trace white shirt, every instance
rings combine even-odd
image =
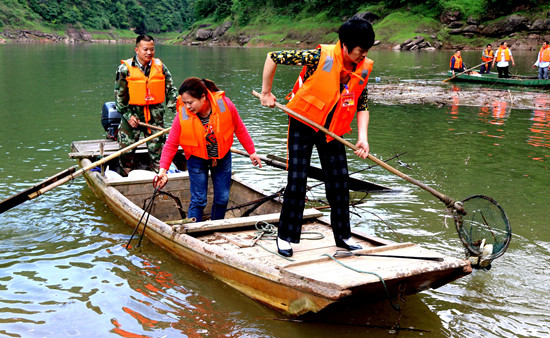
[[[537,66],[541,68],[546,68],[550,66],[550,62],[541,62],[540,59],[540,51],[539,51],[536,63],[535,62],[534,66]]]
[[[505,50],[502,50],[501,55],[501,61],[498,61],[497,63],[497,67],[508,67],[509,65],[509,61],[505,61]],[[510,57],[512,57],[512,53],[510,49],[509,52]],[[495,57],[496,59],[496,54]],[[497,50],[498,52],[498,49]]]

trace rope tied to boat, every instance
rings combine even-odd
[[[401,306],[400,308],[399,304],[394,304],[389,293],[387,286],[383,278],[378,274],[374,272],[360,270],[352,267],[343,263],[339,260],[333,256],[328,254],[323,254],[320,256],[326,256],[333,260],[342,266],[353,271],[360,273],[366,274],[370,274],[376,276],[381,282],[385,291],[388,300],[393,309],[397,311],[401,311]]]
[[[152,209],[153,205],[154,205],[154,201],[161,193],[162,186],[158,182],[158,176],[155,176],[153,183],[154,191],[149,201],[145,200],[144,203],[143,213],[134,230],[127,244],[126,245],[126,249],[128,249],[129,245],[136,233],[145,215],[147,215],[143,227],[137,247],[139,247],[142,241]]]
[[[254,225],[257,230],[253,239],[251,247],[256,245],[269,252],[285,259],[289,261],[295,261],[295,260],[281,255],[277,252],[273,251],[257,242],[261,239],[272,240],[276,240],[278,234],[277,227],[270,223],[263,221],[259,221]],[[322,240],[325,236],[321,232],[309,231],[303,231],[301,235],[312,235],[310,236],[301,236],[300,239],[309,240]]]

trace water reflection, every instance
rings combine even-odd
[[[451,115],[451,119],[458,119],[459,108],[460,100],[459,96],[460,88],[454,85],[449,90],[453,92],[452,99],[452,104],[449,111],[447,112]]]
[[[123,224],[92,192],[81,178],[0,215],[0,333],[9,336],[212,336],[349,337],[389,335],[388,330],[323,323],[297,323],[275,320],[279,315],[221,282],[190,267],[149,242],[143,243],[143,251],[129,253],[122,248],[134,228]],[[462,198],[477,192],[491,196],[504,207],[513,224],[514,236],[509,251],[487,272],[477,273],[435,290],[428,290],[416,297],[418,307],[409,299],[400,324],[430,330],[422,336],[548,336],[550,321],[543,300],[550,297],[547,286],[550,241],[545,210],[550,203],[547,164],[550,151],[549,92],[532,92],[538,108],[523,111],[488,99],[484,108],[467,107],[469,97],[459,90],[467,85],[452,85],[455,101],[451,107],[438,108],[431,105],[371,106],[371,125],[369,132],[372,154],[384,160],[399,153],[406,167],[394,161],[389,164],[452,197]],[[114,68],[134,48],[130,45],[42,46],[36,45],[0,46],[0,73],[11,81],[0,81],[0,101],[5,106],[0,115],[7,127],[0,136],[0,196],[6,197],[76,163],[67,157],[71,141],[105,137],[98,118],[102,102],[112,99]],[[261,71],[268,49],[230,48],[202,48],[162,45],[158,50],[177,82],[191,75],[212,78],[234,101],[257,146],[258,153],[285,156],[288,117],[282,112],[261,107],[250,91],[261,87]],[[392,194],[371,194],[353,216],[353,226],[385,239],[398,240],[388,225],[403,239],[447,255],[462,256],[462,249],[452,224],[445,228],[442,204],[425,191],[376,166],[356,177],[395,188]],[[372,49],[368,56],[375,60],[375,74],[384,82],[399,83],[407,79],[422,83],[439,83],[445,78],[449,57],[446,53],[400,53]],[[252,167],[245,157],[233,159],[236,176],[273,193],[286,184],[286,174],[278,169]],[[281,100],[295,81],[299,68],[285,67],[278,70],[274,91]],[[350,310],[347,319],[358,324],[394,325],[396,313],[380,311],[380,321]],[[59,63],[61,57],[64,68],[48,72],[52,85],[45,89],[40,70]],[[367,163],[349,154],[350,171],[362,170]],[[479,51],[463,52],[466,63],[477,64]],[[525,54],[523,65],[532,65],[532,54]],[[323,190],[313,190],[312,198],[324,198]],[[520,68],[522,52],[513,52]],[[357,140],[356,131],[345,139]],[[475,95],[484,95],[483,87]]]
[[[511,108],[509,108],[507,101],[498,100],[494,100],[490,106],[485,106],[480,108],[480,117],[483,122],[498,126],[503,125],[505,121],[505,119],[509,117],[511,112]]]
[[[532,123],[529,129],[531,133],[529,136],[528,144],[532,145],[536,147],[543,147],[550,148],[550,98],[541,96],[536,98],[535,99],[535,105],[538,107],[533,112],[531,119]],[[544,158],[540,157],[535,157],[532,159],[539,161],[544,161]],[[548,158],[549,154],[544,156]]]

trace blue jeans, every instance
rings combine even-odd
[[[188,211],[188,218],[195,217],[198,222],[202,221],[203,211],[207,203],[208,181],[208,173],[211,172],[214,194],[211,215],[212,220],[220,219],[224,218],[228,202],[231,183],[231,173],[232,163],[231,152],[228,152],[222,159],[218,159],[215,167],[211,165],[212,161],[203,159],[192,155],[187,161],[187,165],[189,174],[191,199]]]
[[[539,70],[538,79],[548,79],[548,67],[539,67]]]
[[[480,74],[489,74],[491,70],[491,66],[492,66],[490,62],[486,64],[483,64],[480,69]]]

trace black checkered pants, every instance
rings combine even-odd
[[[326,196],[331,208],[330,218],[335,238],[346,239],[350,237],[349,204],[348,172],[345,145],[335,140],[327,143],[325,134],[321,131],[316,132],[310,127],[290,117],[288,140],[288,176],[278,230],[278,235],[281,239],[294,243],[299,243],[303,219],[307,181],[307,170],[310,164],[313,146],[316,146],[320,159],[325,181]]]

